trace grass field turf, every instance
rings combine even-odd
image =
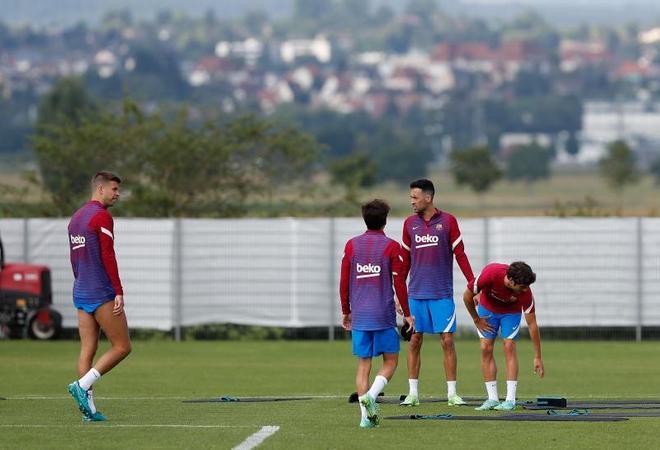
[[[105,423],[83,424],[72,399],[67,395],[66,385],[73,379],[78,348],[77,342],[0,341],[0,395],[8,400],[0,400],[0,448],[232,448],[266,425],[280,426],[279,431],[267,438],[259,448],[437,448],[441,447],[464,448],[494,447],[511,448],[655,448],[660,434],[660,418],[634,418],[622,423],[543,423],[444,421],[385,421],[377,430],[360,430],[358,405],[347,403],[347,396],[353,391],[356,361],[350,354],[350,342],[187,342],[137,341],[129,358],[95,386],[98,408],[111,419]],[[552,341],[543,343],[547,377],[541,381],[532,374],[531,344],[523,339],[519,346],[520,363],[519,399],[548,395],[566,395],[570,400],[596,398],[660,398],[660,361],[657,343],[588,342]],[[477,340],[458,340],[459,370],[459,393],[466,396],[484,396]],[[440,397],[446,394],[439,344],[428,339],[424,348],[420,389],[422,396]],[[314,400],[267,403],[181,403],[185,399],[225,396],[319,396]],[[384,416],[410,413],[499,414],[494,412],[479,413],[469,408],[451,408],[439,403],[426,403],[413,410],[391,405],[380,405]],[[395,396],[407,390],[404,350],[399,369],[385,393]],[[495,350],[499,369],[503,368],[501,345]],[[501,396],[506,388],[502,371],[499,386]]]

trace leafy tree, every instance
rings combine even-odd
[[[608,144],[607,154],[599,161],[599,167],[601,175],[613,190],[621,194],[625,187],[639,181],[640,175],[636,165],[634,153],[630,148],[625,141],[618,140]]]
[[[96,102],[88,92],[79,78],[61,78],[47,94],[42,99],[38,108],[38,115],[37,128],[49,125],[65,122],[71,122],[74,124],[79,124],[84,116],[94,113],[97,109]]]
[[[246,209],[245,203],[259,195],[272,193],[276,188],[299,184],[308,178],[318,158],[318,146],[312,137],[295,128],[252,116],[243,116],[223,123],[209,122],[199,126],[192,126],[187,111],[183,110],[170,122],[157,113],[145,115],[135,103],[127,100],[121,113],[103,111],[93,118],[85,116],[77,126],[70,122],[46,127],[34,138],[33,145],[45,186],[60,214],[69,214],[88,194],[88,184],[91,174],[102,168],[114,170],[121,174],[130,193],[117,210],[125,214],[143,216],[222,216],[243,214]]]
[[[342,158],[336,159],[330,163],[329,168],[334,183],[344,186],[346,189],[346,199],[350,202],[357,203],[357,195],[359,188],[371,186],[375,183],[378,168],[376,163],[364,152],[356,152]]]
[[[649,173],[654,177],[656,186],[660,186],[660,156],[653,161],[649,167]]]
[[[549,178],[550,174],[550,164],[553,154],[551,149],[535,143],[528,145],[521,145],[514,148],[507,159],[507,178],[513,181],[523,181],[530,184],[541,179]]]
[[[454,177],[455,181],[458,185],[466,185],[476,193],[482,201],[484,194],[490,190],[494,183],[498,181],[502,176],[502,172],[498,166],[490,150],[486,147],[473,147],[465,150],[454,150],[449,154],[451,171]]]

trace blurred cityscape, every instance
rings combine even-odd
[[[299,124],[322,144],[330,161],[364,151],[378,164],[377,181],[404,180],[415,176],[418,167],[402,167],[395,162],[407,157],[443,166],[453,150],[485,145],[500,162],[521,146],[537,145],[549,150],[554,166],[596,166],[614,140],[624,141],[635,153],[637,165],[643,169],[653,168],[660,159],[660,20],[610,17],[608,21],[555,24],[533,8],[533,2],[507,16],[492,17],[497,2],[482,2],[484,17],[478,15],[479,2],[458,3],[415,0],[400,2],[353,0],[300,0],[284,2],[247,2],[256,9],[239,11],[234,4],[227,15],[202,3],[208,9],[186,13],[177,2],[164,2],[167,7],[150,16],[127,9],[110,10],[98,14],[99,20],[64,21],[65,25],[48,24],[43,15],[33,23],[15,21],[0,23],[0,155],[29,155],[41,101],[62,78],[78,77],[86,90],[105,105],[120,104],[123,97],[131,97],[146,112],[185,106],[193,121],[250,112]],[[23,19],[29,4],[17,7]],[[588,7],[578,2],[582,13]]]

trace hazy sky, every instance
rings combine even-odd
[[[0,20],[10,23],[25,23],[59,25],[68,25],[81,20],[92,22],[96,21],[109,9],[129,8],[138,17],[153,17],[156,12],[161,9],[183,10],[192,15],[198,15],[209,9],[214,9],[219,17],[239,17],[249,10],[262,9],[275,18],[290,15],[294,0],[0,0]],[[611,23],[635,20],[648,24],[653,23],[660,24],[660,0],[439,0],[440,5],[450,13],[484,17],[492,19],[505,19],[532,7],[538,10],[550,22],[558,26],[573,25],[585,22],[594,23]],[[407,0],[372,0],[373,5],[385,4],[400,10],[407,4]]]

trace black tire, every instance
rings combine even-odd
[[[48,340],[57,338],[61,331],[62,316],[54,310],[49,310],[50,319],[48,324],[43,324],[37,321],[36,315],[32,317],[28,326],[28,334],[32,339],[41,340]]]

